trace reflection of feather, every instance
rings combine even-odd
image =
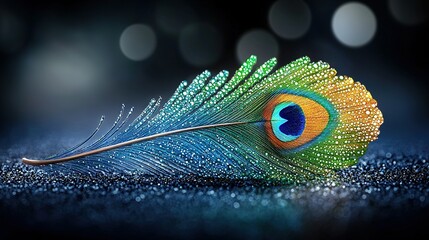
[[[252,56],[241,67],[230,80],[226,80],[229,72],[223,71],[209,80],[210,73],[205,71],[189,84],[182,82],[171,98],[160,108],[160,100],[152,100],[142,113],[127,127],[123,128],[132,111],[122,120],[123,108],[120,115],[110,130],[92,144],[88,144],[100,127],[83,143],[67,151],[44,160],[32,160],[24,158],[22,162],[34,165],[40,165],[77,160],[63,165],[79,171],[128,171],[135,170],[158,176],[163,175],[178,176],[187,174],[208,177],[266,179],[282,179],[295,182],[329,174],[332,170],[339,169],[355,164],[359,157],[363,155],[369,143],[377,138],[383,119],[376,102],[364,86],[348,77],[336,76],[336,71],[327,64],[322,62],[312,63],[308,57],[301,58],[270,74],[276,63],[276,59],[269,60],[251,74],[251,70],[256,62],[256,57]]]

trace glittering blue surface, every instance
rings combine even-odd
[[[424,232],[429,210],[429,154],[427,141],[408,142],[401,145],[397,141],[381,140],[371,144],[368,152],[357,165],[339,172],[337,180],[328,179],[320,182],[310,182],[299,186],[253,181],[235,181],[194,178],[190,177],[181,179],[155,178],[139,174],[129,173],[102,175],[80,175],[50,171],[21,164],[18,158],[29,155],[44,156],[72,143],[75,139],[59,138],[53,137],[39,137],[30,136],[14,143],[4,144],[0,155],[0,238],[25,235],[55,237],[60,236],[89,237],[139,237],[144,236],[192,239],[204,236],[212,237],[253,239],[266,238],[274,239],[367,237],[376,236],[398,236],[411,237]]]

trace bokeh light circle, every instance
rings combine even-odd
[[[281,0],[276,2],[271,6],[268,17],[270,27],[276,34],[283,38],[288,39],[296,39],[302,37],[308,30],[310,26],[311,22],[311,12],[309,7],[304,1],[300,0]]]
[[[187,25],[192,23],[196,21],[197,17],[195,12],[192,7],[188,5],[184,2],[178,1],[161,1],[157,3],[155,14],[156,22],[160,29],[164,32],[170,35],[178,35]]]
[[[336,38],[343,44],[350,47],[359,47],[363,46],[372,40],[376,32],[377,25],[377,21],[375,16],[371,9],[365,5],[361,3],[355,2],[350,2],[342,5],[336,10],[332,19],[332,26],[333,32]]]
[[[127,27],[122,33],[120,39],[120,48],[123,54],[128,58],[135,61],[140,61],[146,59],[152,55],[155,50],[156,46],[156,36],[152,28],[146,25],[142,24],[134,24]]]
[[[269,58],[277,57],[279,52],[279,46],[277,41],[273,35],[266,31],[257,29],[258,30],[253,30],[246,33],[239,39],[237,46],[237,56],[239,61],[242,62],[246,60],[251,55],[255,55],[258,57],[258,61],[262,62],[271,59]]]
[[[0,9],[0,50],[8,53],[12,53],[20,49],[24,43],[25,37],[25,27],[23,21],[17,16],[11,12],[4,9]]]
[[[59,109],[67,110],[76,109],[83,104],[87,104],[92,103],[109,89],[109,83],[107,73],[109,60],[99,53],[101,49],[88,41],[74,40],[72,44],[64,44],[64,42],[49,41],[31,50],[22,60],[20,64],[19,79],[19,84],[16,85],[16,94],[11,98],[18,108],[36,116],[55,113]]]
[[[390,11],[396,20],[405,25],[414,25],[419,24],[423,22],[427,19],[428,10],[428,2],[424,0],[389,0],[388,2]]]
[[[220,57],[222,53],[223,43],[221,35],[219,31],[213,26],[209,24],[205,23],[197,23],[186,26],[180,34],[179,39],[179,43],[180,51],[184,59],[190,64],[196,66],[206,66],[215,63]]]

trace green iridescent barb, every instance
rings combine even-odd
[[[118,118],[110,130],[92,143],[90,142],[98,132],[103,119],[91,136],[80,144],[66,151],[43,160],[35,160],[24,158],[22,162],[33,165],[43,165],[61,163],[56,166],[82,172],[93,172],[136,171],[157,176],[173,176],[194,175],[204,177],[243,179],[275,179],[293,182],[299,182],[330,174],[335,170],[355,164],[359,157],[363,155],[369,143],[377,138],[383,119],[376,102],[364,86],[348,77],[336,76],[336,71],[324,62],[312,63],[308,57],[298,59],[270,74],[277,62],[274,58],[266,62],[252,73],[252,69],[256,63],[256,56],[251,56],[235,73],[228,81],[228,71],[222,71],[211,79],[209,71],[204,71],[189,84],[185,81],[181,83],[171,98],[161,108],[161,99],[153,99],[139,116],[126,127],[131,111],[123,118],[124,105]]]

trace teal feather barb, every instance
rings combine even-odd
[[[53,165],[81,172],[103,172],[134,171],[156,176],[177,176],[190,175],[214,178],[280,180],[299,182],[329,175],[334,171],[355,164],[364,153],[369,143],[377,138],[383,118],[376,102],[362,84],[346,76],[337,76],[335,71],[325,62],[311,62],[308,57],[300,58],[271,73],[277,62],[274,58],[266,62],[252,73],[252,69],[256,63],[256,56],[250,56],[229,80],[227,71],[223,71],[210,78],[210,72],[204,71],[189,84],[185,81],[181,83],[170,99],[161,107],[161,99],[152,99],[143,112],[128,124],[132,110],[124,117],[124,105],[118,118],[110,130],[93,142],[102,122],[88,139],[66,151],[43,160],[35,160],[24,158],[22,162],[33,165]]]

